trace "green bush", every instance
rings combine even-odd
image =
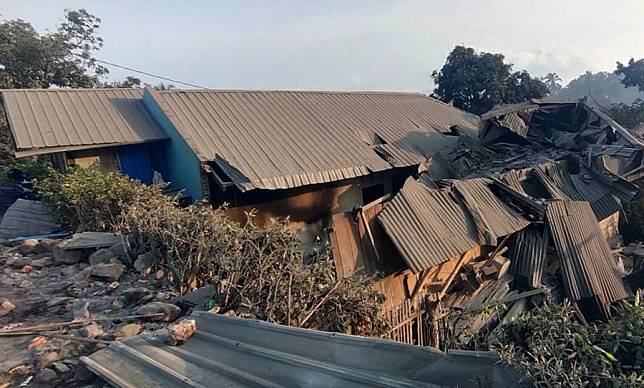
[[[24,158],[22,159],[10,159],[0,165],[0,186],[13,186],[15,183],[7,175],[12,169],[16,169],[24,174],[27,180],[41,180],[51,175],[54,171],[51,165],[48,161],[40,159]]]
[[[510,323],[502,326],[487,339],[491,346],[499,351],[504,361],[527,376],[533,385],[539,387],[631,387],[644,385],[644,309],[639,302],[639,295],[633,304],[624,301],[616,307],[612,318],[605,322],[598,322],[588,325],[583,324],[576,320],[574,308],[568,303],[560,305],[546,304],[529,312]]]
[[[117,173],[103,173],[95,169],[74,168],[65,174],[52,172],[46,177],[35,181],[36,189],[44,201],[50,204],[55,214],[62,224],[74,230],[83,231],[114,231],[125,204],[138,201],[143,202],[153,200],[171,201],[164,196],[158,187],[141,185]]]

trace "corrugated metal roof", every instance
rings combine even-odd
[[[1,91],[10,127],[14,137],[18,156],[24,156],[118,144],[133,144],[162,139],[166,137],[144,107],[141,98],[143,93],[143,89],[16,89]]]
[[[611,251],[588,202],[576,201],[556,201],[548,204],[546,215],[549,229],[561,263],[563,283],[568,297],[575,301],[597,299],[603,308],[612,302],[628,297],[623,282],[617,272],[616,266]]]
[[[419,272],[423,270],[442,263],[479,245],[479,241],[475,224],[468,213],[461,207],[451,193],[429,189],[412,178],[408,178],[400,192],[389,202],[377,218],[409,267],[415,272]]]
[[[564,200],[589,201],[596,217],[600,221],[620,210],[620,206],[617,200],[611,193],[610,188],[596,178],[588,169],[584,168],[580,169],[580,174],[571,174],[559,163],[545,163],[533,169],[534,174],[547,190],[553,199]]]
[[[419,163],[437,150],[456,147],[456,137],[444,135],[455,125],[476,129],[479,123],[478,117],[424,95],[411,93],[280,91],[155,91],[147,89],[198,157],[205,162],[213,161],[243,190],[260,189],[282,189],[355,177],[397,166],[406,166]],[[374,150],[374,146],[389,149],[393,159],[387,163]],[[370,139],[378,140],[378,144],[369,144]]]
[[[479,387],[482,380],[494,386],[519,386],[519,376],[509,369],[498,365],[498,358],[493,352],[459,351],[442,352],[431,348],[407,345],[383,339],[369,338],[290,327],[254,320],[229,317],[212,313],[198,312],[193,314],[198,331],[182,346],[169,346],[164,343],[162,335],[144,334],[118,342],[112,342],[109,347],[81,359],[84,364],[113,385],[121,387],[204,387],[208,386],[229,387],[470,387]]]
[[[484,178],[477,178],[475,179],[459,180],[454,183],[454,187],[463,199],[466,207],[476,224],[481,238],[481,242],[487,245],[497,245],[499,238],[516,232],[528,226],[529,222],[506,205],[497,197],[491,192]]]
[[[548,243],[548,232],[542,225],[534,224],[516,233],[512,238],[510,253],[511,262],[510,271],[514,278],[513,282],[514,286],[523,290],[536,288],[541,286],[542,276],[545,269]]]

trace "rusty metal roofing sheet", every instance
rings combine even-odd
[[[143,89],[21,89],[1,91],[10,127],[14,137],[18,156],[24,156],[109,145],[142,143],[148,141],[164,139],[165,135],[144,107],[142,101]]]
[[[444,191],[430,189],[409,177],[400,192],[389,202],[377,218],[409,267],[415,272],[419,272],[423,270],[442,263],[479,245],[479,241],[475,224],[468,213],[461,207],[452,194]]]
[[[569,298],[575,301],[597,299],[601,305],[606,306],[615,301],[625,298],[627,294],[623,282],[618,273],[611,251],[588,202],[578,201],[556,201],[548,204],[546,213],[547,221],[561,264],[564,287]]]
[[[196,320],[197,332],[182,346],[167,346],[161,333],[147,333],[118,342],[112,342],[107,348],[81,359],[84,364],[113,385],[121,387],[211,387],[455,387],[479,387],[482,380],[494,386],[519,387],[519,375],[497,364],[499,359],[493,352],[461,351],[442,352],[428,347],[413,346],[376,338],[369,338],[290,327],[255,320],[232,317],[197,311],[192,317]]]
[[[548,231],[541,225],[533,224],[515,234],[512,238],[510,245],[510,255],[511,261],[510,272],[514,278],[513,282],[515,286],[523,290],[536,288],[541,286],[542,276],[545,269],[548,244]]]
[[[444,135],[455,125],[476,129],[480,121],[478,117],[424,95],[408,93],[283,91],[155,91],[147,89],[202,162],[214,162],[243,190],[260,189],[281,189],[356,177],[398,166],[413,165],[425,159],[438,149],[457,146],[454,136]],[[391,148],[393,159],[388,163],[374,151],[374,147]],[[365,138],[378,140],[378,144],[371,144]],[[365,132],[376,135],[365,137]]]
[[[476,223],[482,243],[489,245],[497,245],[499,238],[516,232],[524,228],[530,224],[529,222],[502,202],[489,188],[485,179],[481,178],[461,180],[454,182],[454,187],[463,200],[468,211]]]

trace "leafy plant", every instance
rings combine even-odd
[[[575,319],[575,310],[568,302],[559,305],[547,304],[533,310],[512,322],[502,326],[488,338],[490,346],[497,349],[504,361],[524,374],[534,386],[541,387],[561,386],[566,387],[629,387],[644,384],[642,369],[644,365],[644,350],[642,339],[644,335],[644,311],[637,296],[634,303],[623,302],[616,307],[612,318],[606,322],[598,322],[588,325],[583,324]]]
[[[74,230],[109,231],[114,230],[125,205],[135,201],[141,202],[159,200],[170,201],[161,192],[159,188],[154,186],[146,186],[133,181],[117,173],[106,174],[94,169],[73,168],[66,174],[62,174],[52,171],[47,177],[37,180],[35,186],[44,201],[50,204],[55,214],[63,224]]]

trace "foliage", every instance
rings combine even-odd
[[[0,165],[0,185],[5,186],[13,186],[16,182],[9,176],[9,172],[13,170],[18,171],[23,178],[29,181],[36,180],[42,180],[54,173],[52,166],[47,160],[39,159],[25,158],[23,159],[13,159]]]
[[[639,91],[644,93],[644,59],[640,59],[636,61],[634,58],[630,58],[627,66],[617,61],[617,68],[615,72],[616,74],[623,75],[622,83],[627,87],[637,87]]]
[[[373,335],[383,332],[386,326],[380,315],[380,307],[383,297],[373,289],[371,279],[360,278],[337,280],[333,263],[324,249],[309,263],[304,263],[297,236],[287,228],[287,220],[277,221],[265,226],[257,226],[252,223],[253,213],[248,214],[249,221],[243,226],[225,218],[225,208],[213,209],[209,206],[197,204],[181,209],[166,199],[154,198],[150,201],[132,201],[124,210],[117,230],[128,235],[129,246],[135,254],[145,253],[156,268],[164,271],[171,286],[183,293],[198,287],[214,283],[218,284],[222,295],[219,304],[224,310],[237,309],[241,306],[249,309],[256,318],[273,322],[316,328],[322,330],[345,332],[349,330],[356,334]]]
[[[0,21],[0,72],[0,88],[48,88],[52,86],[82,88],[104,86],[99,80],[109,73],[108,69],[100,65],[93,55],[103,47],[103,41],[98,32],[102,20],[83,9],[77,10],[65,10],[64,20],[55,31],[39,34],[31,24],[21,19]]]
[[[504,361],[526,375],[534,386],[541,387],[559,386],[566,387],[629,387],[644,384],[644,376],[641,371],[644,366],[644,308],[640,305],[638,295],[634,304],[623,301],[615,310],[613,316],[608,322],[597,322],[586,326],[575,319],[575,309],[567,302],[561,305],[547,304],[519,317],[514,321],[499,327],[497,332],[489,338],[490,344],[499,351]]]
[[[549,91],[549,94],[555,94],[561,91],[562,87],[561,81],[563,81],[557,73],[551,72],[540,78],[541,81],[545,84]]]
[[[123,81],[107,82],[102,85],[102,87],[111,88],[140,88],[141,86],[141,81],[139,78],[132,76],[127,76],[125,80]]]
[[[626,104],[630,104],[639,98],[644,98],[643,94],[639,92],[637,88],[627,87],[622,83],[623,76],[608,72],[602,72],[594,73],[587,71],[571,81],[564,87],[557,91],[552,91],[552,95],[557,97],[573,99],[588,97],[589,102],[607,108],[613,104],[621,103]]]
[[[532,78],[526,70],[512,73],[512,65],[504,62],[504,55],[483,52],[477,53],[474,49],[461,46],[456,46],[448,56],[445,64],[440,70],[436,70],[431,74],[436,86],[434,94],[446,102],[450,102],[457,107],[478,114],[484,113],[499,104],[520,102],[526,99],[544,97],[548,92],[547,86],[537,78]]]
[[[625,217],[622,217],[623,221],[620,227],[625,243],[628,243],[636,241],[641,241],[644,234],[644,200],[640,199],[624,203],[624,211]]]
[[[3,107],[0,100],[0,165],[5,166],[15,161],[13,150],[13,144],[9,128],[7,124],[5,115],[2,113]]]
[[[52,172],[48,177],[36,181],[36,189],[44,201],[48,202],[62,223],[75,230],[110,231],[114,229],[125,205],[133,201],[154,201],[164,197],[159,188],[152,186],[146,186],[130,180],[122,175],[115,173],[106,174],[94,169],[73,168],[66,174]]]
[[[624,126],[631,129],[634,129],[640,126],[644,121],[644,99],[637,99],[630,105],[621,103],[612,105],[608,113],[611,117]]]

